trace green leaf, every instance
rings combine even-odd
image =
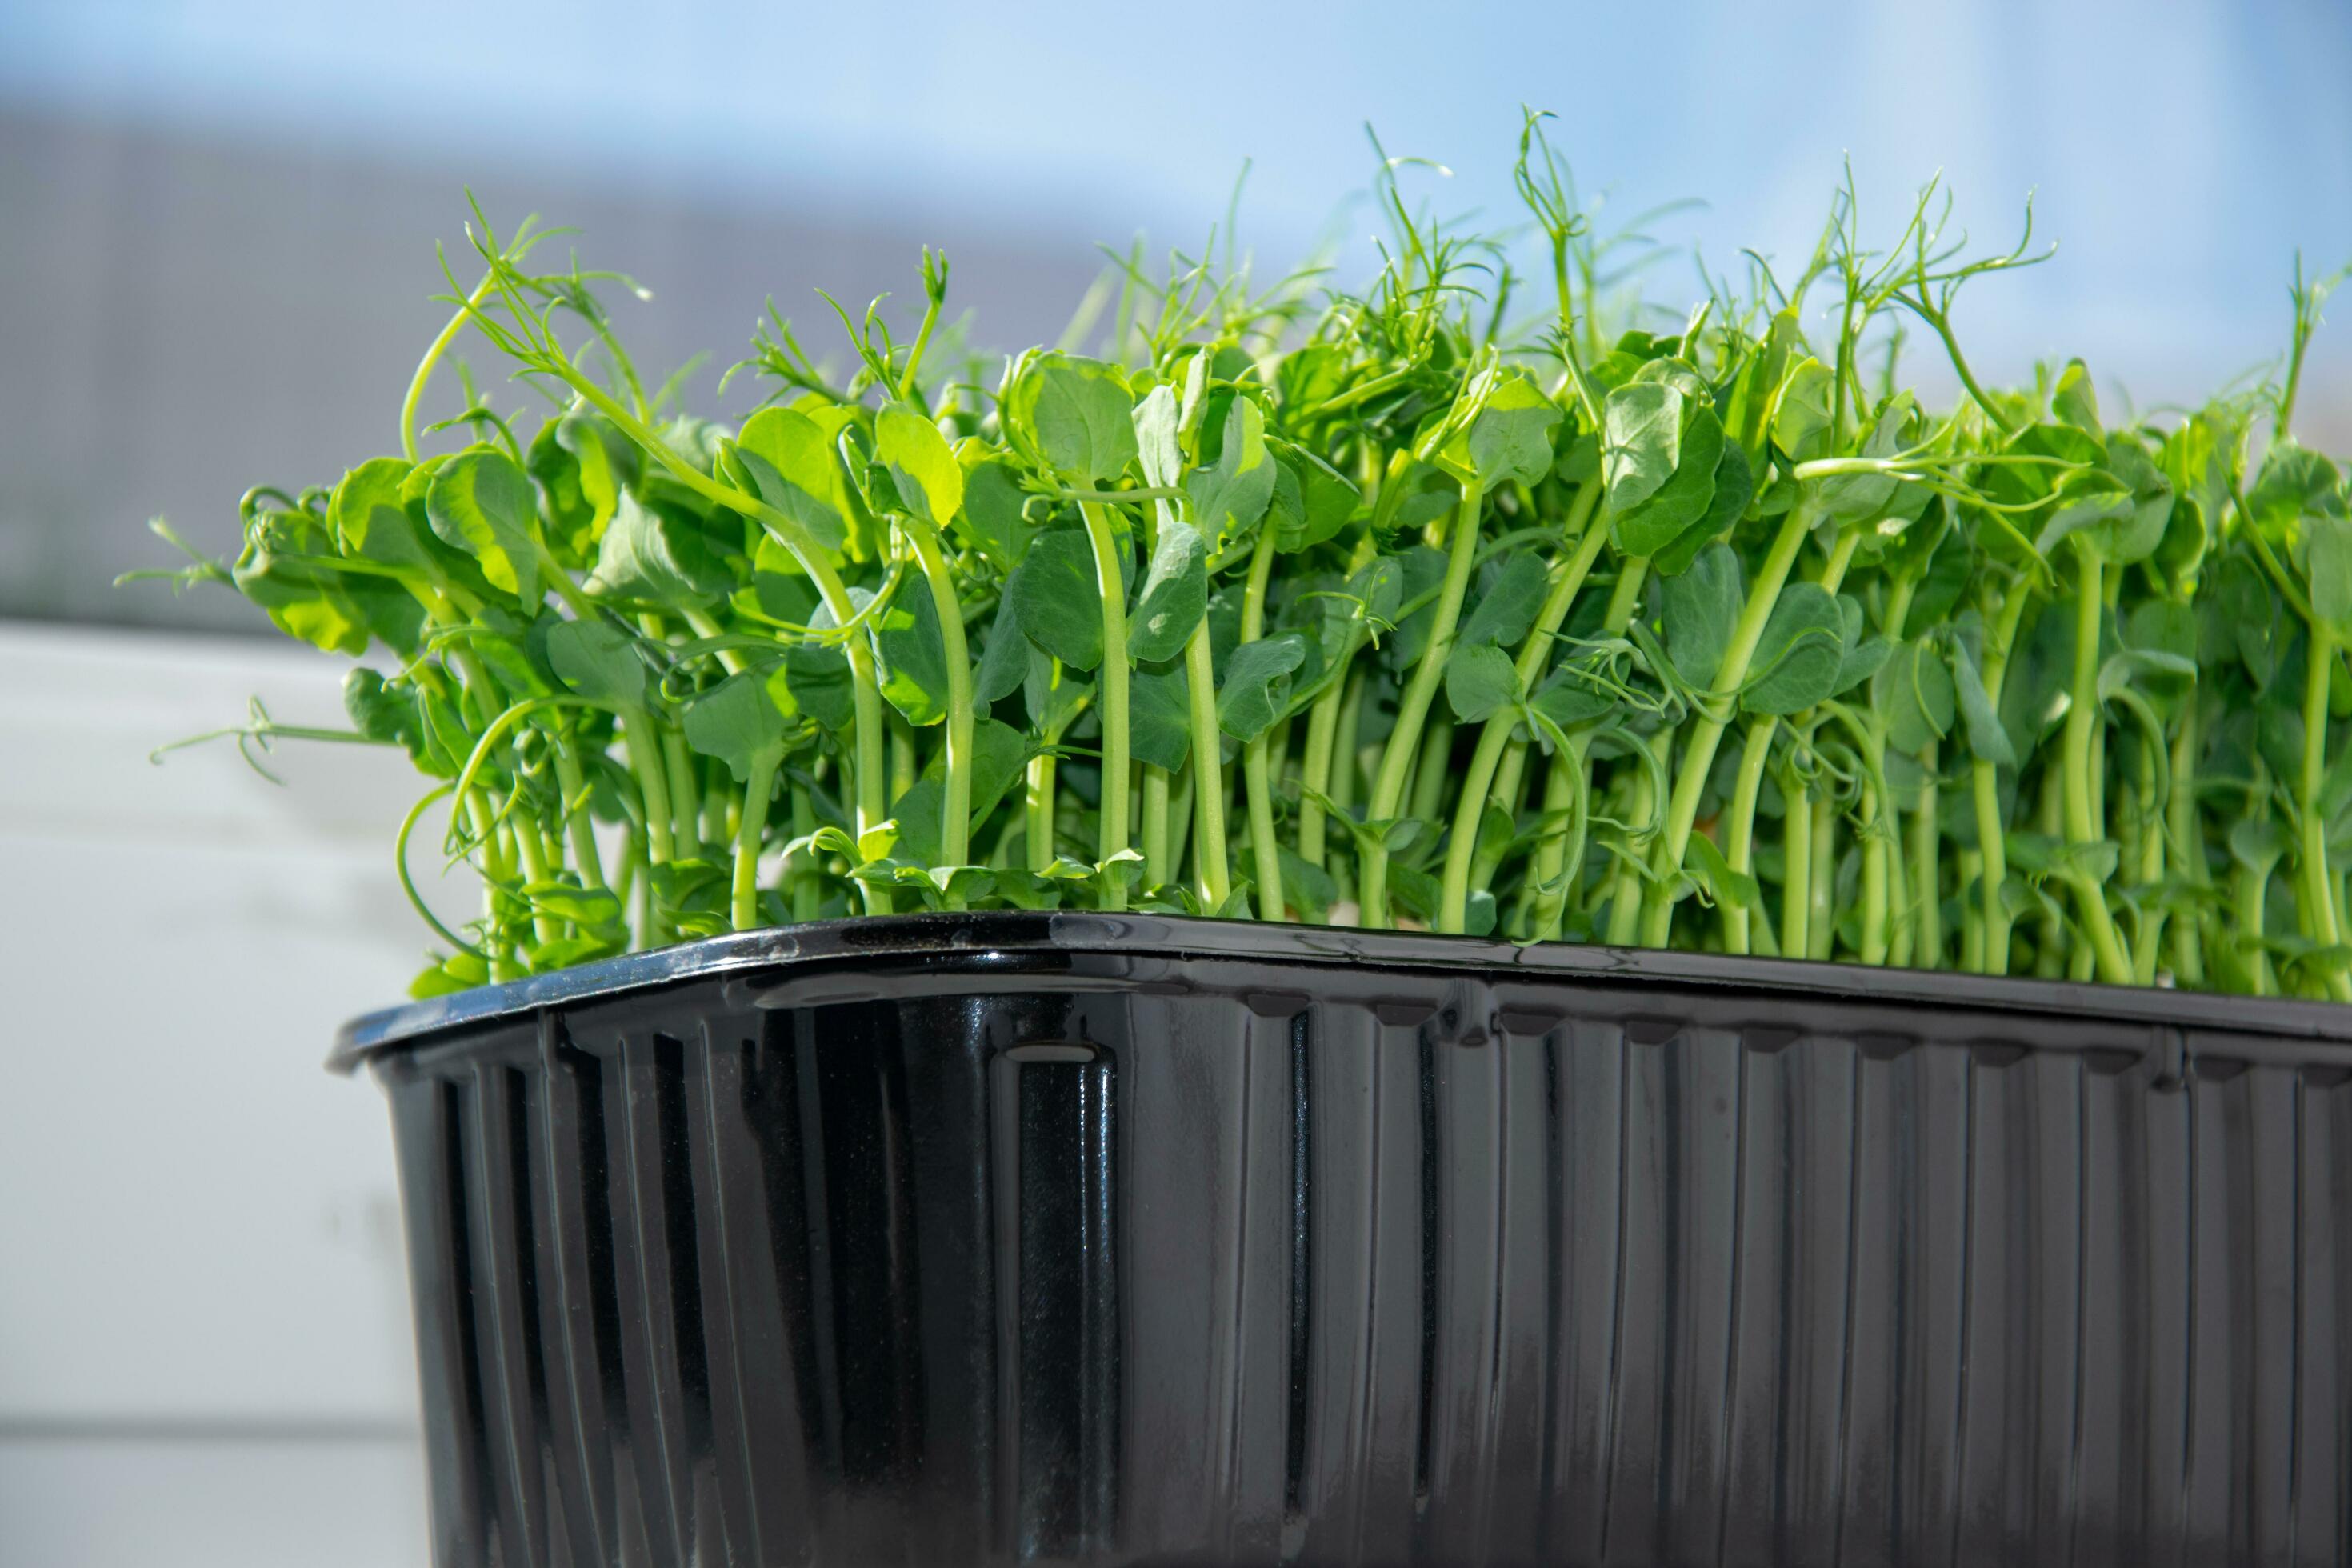
[[[1131,676],[1129,687],[1129,743],[1132,756],[1171,773],[1181,767],[1191,753],[1189,685],[1185,672],[1181,668],[1163,671],[1139,669]]]
[[[939,529],[947,526],[963,506],[964,473],[941,433],[932,422],[907,405],[894,403],[882,409],[876,418],[876,460],[891,474],[900,499],[915,516]]]
[[[1134,658],[1154,663],[1176,658],[1205,614],[1209,598],[1205,546],[1199,531],[1184,521],[1171,521],[1161,528],[1129,627],[1128,650]]]
[[[1338,895],[1338,886],[1325,867],[1306,860],[1286,846],[1277,849],[1286,902],[1314,921],[1322,920]]]
[[[1038,647],[1076,669],[1092,670],[1102,661],[1103,611],[1091,547],[1085,533],[1074,529],[1059,529],[1040,535],[1032,544],[1023,563],[1007,580],[1003,595],[1024,633]]]
[[[1522,696],[1516,668],[1510,655],[1489,643],[1457,647],[1445,664],[1445,686],[1448,700],[1458,721],[1467,723],[1482,721],[1498,710],[1516,704]]]
[[[1252,398],[1236,395],[1228,403],[1218,455],[1213,465],[1192,469],[1184,479],[1193,521],[1214,541],[1214,553],[1221,554],[1251,532],[1271,506],[1279,470],[1266,446],[1263,415]]]
[[[551,879],[525,883],[522,894],[536,914],[588,926],[615,925],[625,917],[619,898],[606,889],[585,889],[572,881]]]
[[[911,724],[919,728],[942,722],[948,715],[949,670],[947,654],[937,611],[930,595],[920,584],[903,584],[883,608],[866,619],[882,696]]]
[[[1846,657],[1846,622],[1837,601],[1817,583],[1797,583],[1785,585],[1761,634],[1750,663],[1749,682],[1741,694],[1741,707],[1751,714],[1785,716],[1799,713],[1834,694]]]
[[[986,820],[1021,774],[1028,758],[1028,748],[1020,731],[994,719],[983,716],[974,719],[973,754],[970,773],[971,783],[971,822],[975,826]],[[927,763],[922,777],[944,784],[947,762],[943,747]]]
[[[1668,655],[1682,680],[1702,690],[1711,689],[1725,656],[1740,609],[1744,587],[1738,557],[1727,544],[1716,543],[1700,552],[1685,573],[1666,580],[1663,586],[1663,622]]]
[[[1292,675],[1305,660],[1307,642],[1301,633],[1288,633],[1237,646],[1227,662],[1218,694],[1219,726],[1228,734],[1245,743],[1265,731],[1280,717],[1288,699]]]
[[[534,540],[535,501],[530,480],[523,469],[500,451],[479,449],[460,454],[444,466],[433,479],[427,496],[427,513],[433,530],[445,542],[476,559],[488,583],[532,606],[540,602],[538,548]]]
[[[1514,369],[1503,374],[1471,422],[1465,440],[1468,473],[1490,492],[1512,481],[1533,487],[1550,471],[1555,459],[1552,439],[1563,416],[1560,408],[1527,373]]]
[[[1745,512],[1755,496],[1754,476],[1746,454],[1738,442],[1726,438],[1714,475],[1714,493],[1703,516],[1654,556],[1654,569],[1663,575],[1673,576],[1686,569],[1700,550],[1732,529]]]
[[[1119,476],[1137,455],[1133,401],[1116,366],[1076,356],[1051,352],[1028,358],[1010,389],[1003,406],[1009,431],[1052,471],[1073,486],[1090,487]]]
[[[428,545],[402,499],[403,487],[414,466],[401,458],[373,458],[348,471],[335,489],[328,506],[328,526],[342,553],[394,567],[425,569],[432,563]]]
[[[2305,565],[2313,613],[2339,637],[2352,637],[2352,522],[2339,517],[2312,516],[2304,520]]]
[[[829,731],[838,734],[847,731],[855,718],[855,700],[846,655],[843,648],[811,643],[793,646],[785,652],[784,668],[787,682],[800,710]]]
[[[1693,833],[1688,839],[1684,865],[1704,901],[1714,908],[1761,908],[1761,892],[1756,877],[1733,869],[1718,847],[1706,833]]]
[[[1955,715],[1956,700],[1953,675],[1925,637],[1903,641],[1872,682],[1871,701],[1885,723],[1890,750],[1913,757],[1949,732]]]
[[[1031,646],[1022,632],[1016,612],[1002,601],[989,629],[986,644],[974,675],[974,702],[982,710],[1018,690],[1026,676]]]
[[[1952,672],[1959,710],[1965,724],[1969,747],[1976,759],[2006,767],[2017,767],[2019,760],[1982,681],[1982,678],[1967,643],[1955,637],[1952,652]]]
[[[1809,356],[1790,365],[1774,396],[1770,426],[1772,444],[1794,461],[1811,460],[1826,455],[1831,430],[1831,396],[1833,382],[1832,373],[1816,359]]]
[[[2069,360],[2060,375],[2052,396],[2052,414],[2062,423],[2084,431],[2095,438],[2104,438],[2104,429],[2099,417],[2095,386],[2086,367],[2080,359]]]
[[[1635,382],[1610,392],[1603,409],[1601,469],[1612,513],[1627,512],[1658,491],[1675,472],[1679,464],[1683,423],[1682,395],[1672,387],[1656,382]]]
[[[1612,489],[1612,540],[1625,555],[1637,557],[1656,555],[1686,531],[1710,517],[1717,470],[1727,445],[1720,420],[1711,408],[1700,406],[1680,436],[1678,465],[1667,481],[1635,505],[1615,508]]]
[[[605,707],[635,708],[643,705],[646,669],[629,635],[604,620],[557,620],[546,632],[546,653],[556,674],[572,692],[589,701]]]
[[[733,579],[710,549],[709,542],[698,524],[685,517],[649,508],[626,490],[619,494],[599,546],[595,568],[582,586],[589,596],[669,607],[707,608],[732,591]]]
[[[1178,486],[1181,471],[1180,436],[1181,409],[1173,388],[1164,383],[1155,386],[1133,407],[1132,421],[1138,452],[1138,465],[1147,484],[1155,488],[1172,489]]]
[[[1502,558],[1483,574],[1480,595],[1456,632],[1457,646],[1496,645],[1504,647],[1516,647],[1529,634],[1549,585],[1548,570],[1540,557],[1531,552],[1519,552]]]
[[[750,477],[760,499],[783,514],[826,551],[839,551],[847,540],[849,517],[846,480],[831,433],[809,415],[794,408],[772,407],[761,410],[744,423],[730,449]]]
[[[1305,551],[1336,535],[1355,513],[1361,499],[1356,485],[1312,452],[1269,436],[1266,443],[1277,464],[1276,483],[1268,513],[1276,529],[1276,549],[1286,554]]]
[[[745,669],[695,696],[685,707],[682,723],[684,737],[693,751],[723,762],[737,783],[748,783],[756,763],[765,757],[781,754],[798,709],[782,664],[763,669]]]
[[[986,458],[986,447],[977,441],[963,444],[962,502],[952,525],[958,539],[987,559],[998,571],[1008,573],[1019,566],[1038,530],[1025,517],[1026,493],[1022,490],[1016,470],[1009,464]]]

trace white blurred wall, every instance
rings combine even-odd
[[[365,746],[282,746],[270,761],[285,788],[255,775],[226,742],[146,762],[155,743],[241,718],[254,692],[283,721],[339,724],[341,660],[257,641],[0,626],[0,1568],[226,1564],[415,1568],[427,1555],[407,1297],[385,1109],[373,1084],[329,1077],[320,1064],[341,1017],[399,1000],[425,944],[391,870],[389,836],[415,789],[405,758]],[[453,884],[436,901],[455,911],[471,900]]]

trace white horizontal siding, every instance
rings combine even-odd
[[[392,831],[419,788],[402,756],[375,747],[286,744],[269,762],[284,787],[256,775],[225,742],[147,763],[158,742],[242,719],[252,693],[287,721],[340,725],[341,660],[263,643],[0,626],[0,1563],[421,1563],[424,1528],[406,1287],[384,1107],[373,1085],[330,1078],[319,1064],[341,1017],[399,999],[422,958],[426,934],[399,893],[389,854]],[[455,881],[435,897],[453,915],[473,901]],[[420,834],[417,873],[429,880],[439,858]]]

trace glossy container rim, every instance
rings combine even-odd
[[[341,1075],[457,1032],[696,980],[758,970],[863,966],[897,960],[953,957],[981,972],[992,962],[1043,953],[1103,953],[1295,964],[1303,974],[1329,966],[1586,979],[1601,985],[1664,986],[1800,999],[1808,995],[1894,1006],[1958,1007],[1982,1014],[2222,1033],[2326,1047],[2329,1060],[2352,1044],[2352,1005],[2309,1000],[1676,951],[1561,942],[1518,945],[1488,938],[1126,912],[997,910],[850,917],[721,935],[372,1011],[342,1025],[325,1065]]]

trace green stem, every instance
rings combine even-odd
[[[1792,768],[1783,773],[1784,824],[1781,942],[1784,952],[1792,957],[1803,958],[1811,956],[1811,928],[1813,806],[1810,788],[1797,783]]]
[[[1278,846],[1275,835],[1269,757],[1270,728],[1245,743],[1244,757],[1244,790],[1255,870],[1260,919],[1280,922],[1286,910]],[[1265,595],[1276,552],[1276,531],[1269,524],[1261,527],[1253,553],[1242,606],[1239,639],[1244,644],[1259,640],[1263,634]]]
[[[1922,783],[1912,823],[1912,900],[1917,911],[1916,918],[1916,939],[1913,958],[1917,966],[1932,970],[1943,968],[1944,936],[1941,906],[1939,752],[1939,746],[1931,739],[1922,757],[1926,775]]]
[[[621,732],[629,763],[642,794],[647,860],[654,866],[667,865],[675,858],[675,843],[672,831],[672,805],[662,752],[654,736],[654,725],[644,708],[630,706],[620,709]]]
[[[1079,505],[1094,559],[1103,628],[1103,659],[1097,679],[1101,736],[1101,785],[1098,813],[1097,862],[1106,863],[1129,847],[1129,672],[1124,581],[1108,515],[1099,502],[1087,501]],[[1104,908],[1114,910],[1125,908],[1125,884],[1118,877],[1105,876],[1100,895]]]
[[[928,525],[908,519],[905,528],[928,585],[941,634],[947,673],[946,757],[940,842],[943,865],[957,868],[970,863],[971,798],[975,718],[971,663],[961,612],[955,587],[936,535]],[[961,908],[961,900],[950,900],[950,908]]]
[[[1145,883],[1150,888],[1166,887],[1175,879],[1175,864],[1171,837],[1171,774],[1165,770],[1148,763],[1142,766],[1142,807],[1140,826],[1141,846],[1146,863]]]
[[[1979,884],[1983,935],[1982,973],[1998,975],[2008,973],[2011,939],[2011,921],[2002,893],[2006,879],[2005,821],[2000,812],[1997,764],[1980,758],[1971,758],[1970,783],[1979,850],[1983,858]],[[1981,679],[1990,706],[1999,712],[2010,655],[2030,595],[2021,581],[2011,585],[1991,626],[1985,647]]]
[[[2100,561],[2088,546],[2078,543],[2075,643],[2071,698],[2063,736],[2063,782],[2066,839],[2070,845],[2089,845],[2100,839],[2099,822],[2093,802],[2093,732],[2098,715],[2097,675],[2103,601]],[[2078,868],[2063,878],[2075,895],[2080,921],[2085,931],[2100,977],[2111,983],[2131,984],[2134,970],[2098,884]]]
[[[785,868],[785,879],[790,888],[793,920],[800,922],[817,919],[820,910],[822,890],[810,851],[803,848],[793,857],[793,862]],[[807,788],[795,786],[791,791],[789,830],[795,840],[803,840],[815,831],[814,805]]]
[[[1201,899],[1211,911],[1221,910],[1231,892],[1225,820],[1225,786],[1222,764],[1222,733],[1218,721],[1215,679],[1206,617],[1195,626],[1186,645],[1185,657],[1192,750],[1193,856]]]
[[[1726,828],[1726,858],[1733,871],[1752,875],[1754,819],[1762,777],[1779,721],[1767,715],[1751,723],[1744,742]],[[1743,954],[1751,950],[1751,911],[1747,905],[1727,899],[1723,905],[1725,951],[1729,953]]]
[[[1026,814],[1025,843],[1029,870],[1042,874],[1055,858],[1055,780],[1057,758],[1049,751],[1033,757],[1027,765],[1025,810]]]
[[[554,768],[563,801],[564,827],[573,865],[583,889],[593,890],[606,887],[601,852],[596,843],[584,778],[575,749],[577,728],[566,723],[551,736]]]
[[[2304,935],[2325,950],[2336,947],[2341,939],[2335,904],[2335,880],[2329,871],[2326,843],[2326,822],[2320,800],[2327,763],[2328,689],[2339,641],[2331,623],[2316,616],[2310,625],[2303,717],[2304,740],[2298,793],[2299,837],[2298,871]],[[2352,975],[2343,959],[2331,955],[2325,958],[2323,974],[2328,996],[2336,1001],[2352,1001]]]
[[[671,803],[674,843],[690,858],[698,858],[702,848],[699,834],[700,791],[688,747],[680,731],[664,725],[661,729],[661,750],[667,772],[667,784]]]
[[[767,816],[782,753],[781,748],[770,748],[752,756],[738,823],[733,855],[731,894],[731,920],[734,930],[746,931],[759,925],[757,870]]]
[[[1808,874],[1808,957],[1826,961],[1833,955],[1836,939],[1836,923],[1832,914],[1836,864],[1836,830],[1838,816],[1833,801],[1825,795],[1812,801]]]
[[[1507,812],[1517,799],[1517,768],[1506,790],[1496,790],[1498,771],[1507,752],[1515,749],[1523,760],[1527,742],[1514,740],[1520,721],[1517,710],[1504,710],[1485,721],[1467,771],[1459,780],[1460,793],[1444,868],[1437,931],[1455,933],[1465,930],[1467,895],[1480,826],[1491,791],[1507,795],[1501,804]],[[1556,633],[1569,614],[1607,537],[1607,530],[1589,521],[1601,487],[1588,484],[1575,503],[1586,523],[1576,552],[1554,567],[1552,586],[1516,660],[1515,674],[1521,693],[1531,693],[1550,658]]]
[[[402,451],[412,464],[418,459],[415,423],[418,407],[437,362],[465,323],[474,316],[494,289],[499,275],[495,268],[484,276],[456,313],[427,347],[414,375],[400,411]]]
[[[1887,913],[1888,844],[1878,818],[1880,805],[1875,784],[1864,784],[1857,814],[1862,855],[1861,963],[1869,965],[1885,965],[1888,952]]]
[[[2183,710],[2175,734],[2171,763],[2172,784],[2166,808],[2172,856],[2190,886],[2201,891],[2210,887],[2210,870],[2207,863],[2202,829],[2198,816],[2197,782],[2200,719],[2198,695],[2193,689],[2183,701]],[[2206,981],[2203,936],[2204,905],[2200,900],[2173,927],[2175,977],[2190,989],[2202,989]]]
[[[1427,642],[1406,689],[1401,693],[1394,728],[1383,748],[1366,820],[1377,822],[1394,818],[1402,802],[1407,775],[1417,759],[1417,749],[1428,710],[1444,674],[1475,554],[1482,498],[1481,487],[1474,479],[1465,485],[1451,546],[1447,570]],[[1388,899],[1388,852],[1384,844],[1373,843],[1362,854],[1361,921],[1366,927],[1382,930],[1392,925]]]
[[[1711,687],[1722,714],[1697,713],[1676,770],[1664,832],[1654,860],[1659,880],[1645,916],[1643,936],[1644,946],[1668,946],[1675,905],[1664,896],[1680,868],[1718,745],[1759,642],[1801,543],[1822,509],[1818,491],[1809,489],[1798,499],[1782,521],[1744,605]]]

